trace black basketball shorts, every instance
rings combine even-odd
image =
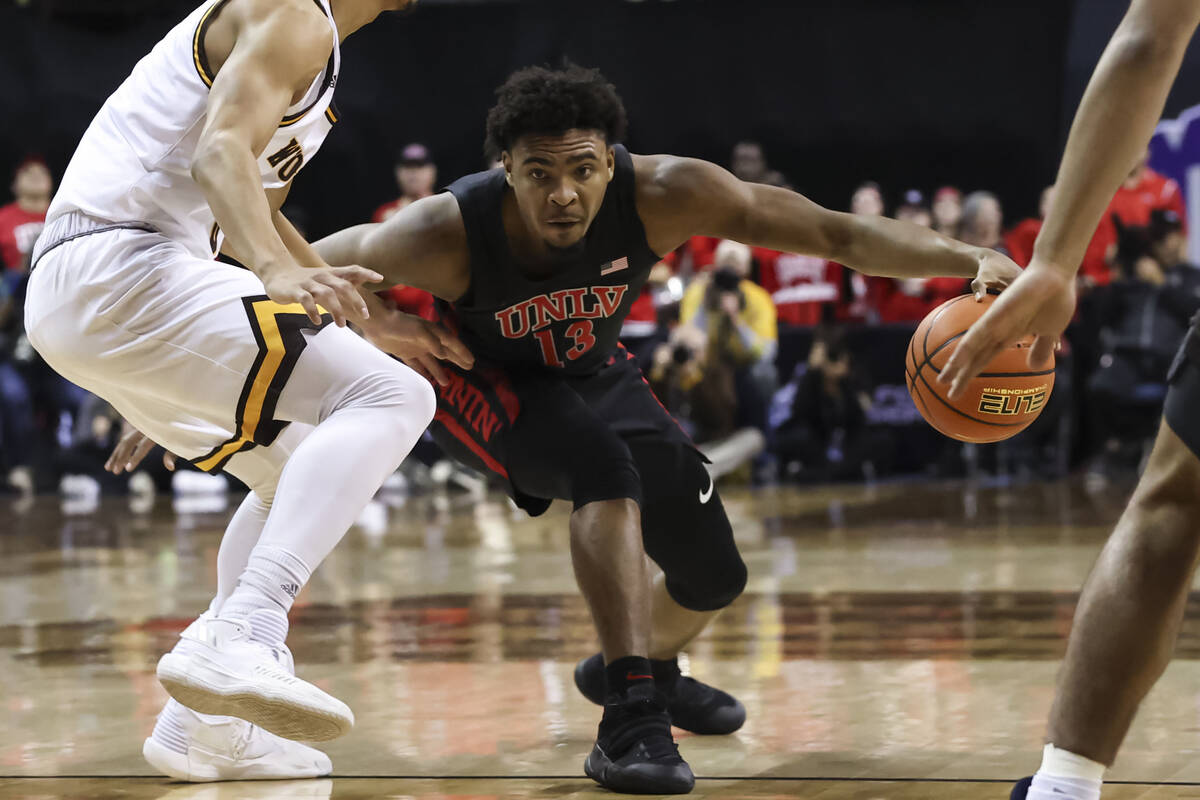
[[[578,508],[591,502],[629,498],[640,504],[645,550],[664,570],[672,597],[684,607],[702,611],[724,607],[740,593],[747,577],[723,506],[705,466],[706,460],[655,396],[630,353],[621,347],[598,372],[584,376],[559,375],[542,370],[519,371],[479,362],[468,372],[446,364],[452,379],[448,386],[438,386],[438,407],[431,430],[437,443],[459,462],[500,477],[517,504],[533,516],[543,513],[554,499],[570,500]]]

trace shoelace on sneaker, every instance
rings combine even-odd
[[[643,697],[624,700],[606,705],[604,717],[600,726],[600,744],[610,758],[616,762],[640,742],[644,745],[647,756],[653,760],[679,758],[678,750],[670,731],[670,723],[665,707],[657,697]]]

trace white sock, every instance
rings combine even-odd
[[[217,593],[209,609],[215,614],[219,613],[222,605],[235,590],[240,576],[246,568],[251,553],[258,542],[267,520],[270,510],[269,504],[263,502],[255,492],[251,491],[244,499],[231,519],[223,536],[217,558]]]
[[[282,642],[287,630],[286,615],[299,591],[307,582],[311,574],[310,568],[298,557],[282,548],[259,544],[252,551],[235,589],[220,607],[220,617],[235,619],[250,619],[252,623],[252,638],[270,643]],[[273,629],[269,638],[265,635],[268,628]]]
[[[1052,744],[1047,744],[1044,749],[1042,764],[1034,777],[1026,800],[1099,800],[1106,766],[1071,752],[1057,748]]]

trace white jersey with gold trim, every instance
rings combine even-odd
[[[135,67],[132,73],[106,101],[81,139],[48,212],[48,222],[74,210],[107,222],[149,224],[199,257],[211,257],[218,246],[215,221],[205,197],[191,175],[191,164],[206,117],[208,94],[213,78],[201,45],[206,30],[229,0],[208,0],[174,28]],[[327,17],[334,34],[334,46],[327,65],[300,102],[290,107],[258,161],[264,188],[284,187],[315,154],[338,118],[331,104],[340,66],[338,34],[328,0],[313,0]]]

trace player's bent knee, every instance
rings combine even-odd
[[[730,605],[741,595],[747,584],[748,572],[744,562],[738,557],[734,562],[721,565],[719,569],[694,575],[680,576],[667,576],[666,587],[672,599],[681,606],[692,611],[703,612],[717,611]]]
[[[731,604],[744,591],[748,578],[748,572],[734,541],[732,528],[722,508],[718,505],[707,505],[700,508],[707,512],[678,520],[677,524],[689,527],[693,533],[688,546],[678,536],[666,550],[666,554],[659,553],[656,558],[665,573],[667,590],[675,601],[685,608],[703,612],[719,610]]]

